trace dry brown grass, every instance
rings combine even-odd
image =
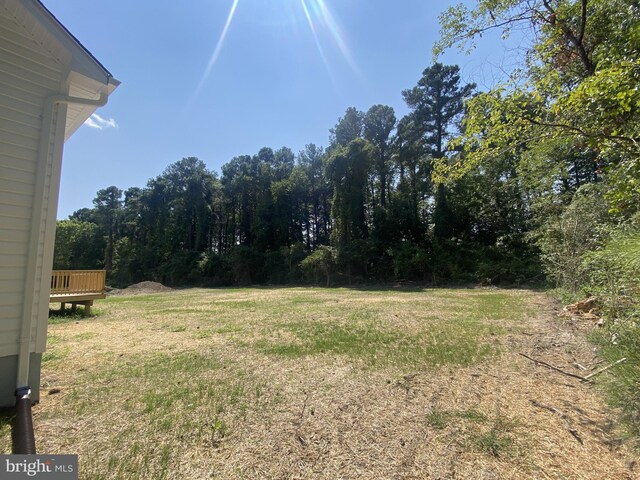
[[[472,479],[630,479],[638,477],[632,453],[618,438],[611,413],[593,387],[544,368],[516,354],[522,352],[578,374],[574,362],[590,367],[597,362],[581,328],[555,316],[549,300],[542,294],[518,290],[364,290],[283,288],[275,289],[212,290],[192,289],[139,297],[114,297],[98,304],[98,316],[88,320],[74,319],[50,325],[49,358],[44,364],[42,402],[34,408],[39,451],[50,453],[79,453],[82,478],[353,479],[467,478]],[[50,387],[61,388],[61,393],[46,395]],[[448,352],[469,358],[459,363]],[[564,414],[564,418],[540,405],[552,407]],[[568,422],[582,443],[567,429]]]

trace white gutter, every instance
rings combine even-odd
[[[58,104],[80,104],[101,107],[107,104],[108,95],[101,93],[99,99],[89,99],[57,94],[47,97],[44,104],[37,163],[38,173],[32,210],[33,214],[32,218],[25,284],[24,304],[18,351],[18,364],[16,384],[17,388],[27,387],[29,383],[29,372],[31,335],[33,324],[35,280],[37,269],[38,248],[40,241],[40,230],[43,217],[43,207],[45,182],[46,178],[48,157],[55,146],[52,140],[52,125],[54,114],[54,106]],[[52,188],[59,188],[59,185],[52,186]]]

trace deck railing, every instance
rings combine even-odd
[[[51,294],[70,294],[93,293],[103,293],[105,290],[105,282],[106,270],[52,270],[51,287]]]

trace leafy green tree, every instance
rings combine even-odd
[[[104,255],[104,267],[109,274],[113,269],[113,264],[115,244],[118,237],[118,231],[120,220],[122,192],[123,191],[114,186],[109,187],[98,191],[93,201],[94,207],[93,215],[97,223],[104,233],[106,237],[106,245]]]
[[[460,6],[448,10],[441,17],[443,36],[435,48],[435,54],[452,45],[471,46],[484,31],[497,28],[507,33],[512,29],[528,27],[532,33],[531,47],[528,53],[528,65],[513,83],[479,95],[469,102],[464,134],[459,143],[467,152],[463,160],[455,164],[440,162],[436,174],[441,178],[460,175],[477,165],[507,151],[516,153],[532,145],[557,139],[566,144],[580,145],[593,151],[603,171],[608,174],[612,187],[608,194],[614,210],[631,214],[640,202],[640,167],[638,161],[640,157],[640,123],[639,119],[640,91],[636,88],[640,77],[640,8],[635,0],[566,0],[535,2],[520,0],[479,0],[475,8]]]
[[[335,146],[345,146],[355,139],[362,138],[364,126],[364,113],[358,110],[354,107],[348,107],[343,117],[339,118],[337,123],[334,128],[330,129],[330,138],[332,147]]]
[[[307,199],[308,217],[306,239],[307,249],[314,249],[323,244],[328,244],[331,228],[330,209],[331,187],[324,173],[324,165],[325,153],[324,149],[313,144],[308,144],[298,155],[299,166],[304,172],[308,187],[308,195]]]
[[[457,65],[446,66],[440,63],[436,63],[425,69],[416,86],[402,92],[404,100],[414,113],[414,125],[422,135],[430,153],[434,158],[439,159],[445,156],[446,141],[451,135],[456,133],[453,129],[464,110],[464,101],[471,96],[476,84],[461,85],[460,70]]]
[[[363,139],[357,138],[343,147],[336,148],[328,158],[326,166],[326,174],[333,186],[332,216],[334,224],[332,234],[332,243],[339,247],[346,245],[355,240],[368,238],[368,230],[366,212],[366,190],[369,172],[371,167],[372,147],[370,143]]]
[[[310,282],[317,284],[321,278],[324,278],[326,286],[329,287],[336,270],[337,252],[335,248],[328,246],[322,245],[300,262],[300,266]]]
[[[403,96],[408,106],[413,110],[414,126],[420,134],[430,156],[438,161],[444,161],[446,154],[445,148],[447,139],[455,133],[455,128],[464,110],[464,101],[470,97],[475,88],[475,84],[462,85],[458,65],[446,66],[436,62],[434,65],[425,69],[422,76],[417,85],[411,89],[403,91]],[[434,235],[438,238],[447,238],[451,236],[451,229],[452,215],[448,202],[445,186],[441,183],[437,188],[433,218],[434,226]]]
[[[396,125],[396,120],[395,113],[392,107],[381,105],[373,105],[367,112],[364,118],[364,138],[370,142],[375,148],[375,153],[374,170],[378,180],[378,186],[380,205],[383,209],[386,207],[390,173],[390,158],[392,143],[391,133]]]
[[[255,238],[251,227],[254,219],[260,160],[247,155],[242,155],[234,158],[222,167],[221,183],[227,202],[227,208],[230,216],[227,220],[228,227],[227,232],[228,238],[226,242],[228,246],[227,252],[237,245],[250,245]]]
[[[172,249],[175,253],[178,249],[201,252],[211,250],[212,240],[211,236],[213,229],[212,203],[216,186],[216,179],[214,174],[208,170],[204,162],[194,157],[188,157],[174,163],[167,167],[161,176],[166,184],[170,218],[169,232],[172,237]]]
[[[99,227],[94,223],[70,219],[57,221],[53,268],[56,269],[70,270],[81,269],[97,269],[103,266],[105,244],[103,236],[101,236]]]
[[[581,285],[585,283],[587,272],[584,266],[583,257],[589,252],[602,245],[606,239],[607,234],[603,235],[603,227],[607,222],[608,213],[605,203],[602,198],[602,189],[592,185],[587,185],[580,189],[574,199],[560,215],[544,223],[539,236],[538,243],[542,251],[542,258],[549,276],[560,286],[568,288],[573,294],[577,293]]]
[[[426,214],[428,197],[431,193],[430,162],[424,143],[421,130],[417,127],[414,114],[408,114],[399,121],[395,138],[393,159],[399,174],[399,180],[396,190],[393,195],[390,217],[395,219],[400,239],[416,242],[425,241],[426,225],[428,221]]]
[[[295,155],[291,149],[283,146],[274,153],[274,163],[272,169],[272,177],[274,181],[286,180],[292,172],[295,164]]]

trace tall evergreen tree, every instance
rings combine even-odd
[[[373,105],[367,112],[364,118],[364,137],[376,147],[374,166],[375,173],[378,178],[378,186],[380,205],[382,208],[386,207],[387,199],[387,192],[390,174],[389,172],[390,164],[389,159],[392,141],[391,134],[396,125],[396,120],[395,113],[392,107],[381,105]]]
[[[115,245],[120,220],[122,191],[113,185],[109,187],[98,191],[93,201],[94,207],[94,217],[106,236],[106,246],[104,254],[104,265],[107,272],[113,271],[113,265]]]
[[[362,137],[364,125],[364,113],[358,110],[354,107],[348,107],[343,117],[340,117],[337,124],[330,130],[331,147],[340,146],[346,146],[351,141]]]
[[[415,125],[422,137],[428,152],[435,161],[441,161],[446,155],[445,147],[447,139],[456,132],[458,123],[464,110],[464,101],[471,96],[476,84],[461,85],[460,71],[457,65],[446,66],[440,63],[436,63],[425,69],[422,76],[417,85],[411,89],[402,92],[405,102],[413,111]],[[452,213],[448,204],[445,186],[441,183],[437,188],[433,218],[434,226],[434,235],[438,238],[447,238],[451,233]]]

